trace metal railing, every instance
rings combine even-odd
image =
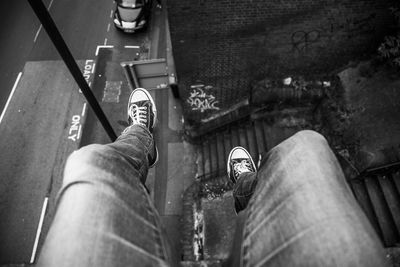
[[[117,137],[113,129],[101,107],[90,88],[81,72],[79,67],[61,35],[57,28],[46,7],[41,0],[28,0],[29,3],[49,36],[55,47],[65,63],[71,74],[81,90],[103,127],[112,142],[116,140]]]

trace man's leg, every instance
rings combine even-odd
[[[244,216],[244,229],[242,235],[241,261],[244,266],[383,266],[386,262],[385,256],[381,243],[367,219],[356,202],[346,182],[337,160],[323,137],[313,131],[302,131],[282,143],[270,151],[266,162],[257,174],[258,181],[255,192],[249,203]]]
[[[232,182],[234,184],[233,193],[235,209],[236,213],[238,213],[247,207],[248,203],[250,199],[254,193],[257,183],[257,177],[256,166],[251,156],[247,150],[243,147],[237,146],[232,149],[228,157],[227,166],[227,171],[228,177]]]
[[[234,185],[233,191],[233,195],[236,214],[243,210],[247,207],[248,203],[253,195],[256,187],[257,185],[257,172],[246,172],[239,175],[239,179],[237,181]]]
[[[143,109],[139,112],[142,102],[132,108],[131,124],[114,143],[106,145],[88,145],[71,154],[65,167],[63,185],[58,197],[57,210],[39,259],[38,266],[166,266],[170,258],[167,242],[161,228],[159,217],[143,185],[147,175],[149,163],[153,164],[156,158],[151,130],[148,123],[144,124],[139,122],[151,120],[143,117]]]

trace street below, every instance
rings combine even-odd
[[[61,185],[63,167],[66,159],[71,152],[79,148],[83,132],[83,126],[90,108],[75,82],[27,1],[1,1],[0,15],[2,48],[0,52],[0,80],[1,84],[0,97],[0,107],[2,111],[0,122],[0,133],[3,138],[0,144],[0,212],[0,264],[9,264],[34,263],[49,227],[54,212],[56,195]],[[134,60],[138,53],[140,47],[149,42],[148,33],[124,34],[115,28],[112,21],[113,11],[115,7],[113,1],[43,0],[45,4],[86,79],[90,86],[94,78],[97,56],[103,47],[120,48],[126,59]]]

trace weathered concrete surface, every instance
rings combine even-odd
[[[348,122],[349,126],[343,132],[343,138],[345,143],[356,143],[356,148],[352,156],[357,168],[360,170],[385,164],[400,160],[400,80],[396,71],[383,66],[370,64],[372,62],[362,62],[358,66],[344,70],[339,75],[344,87],[344,99],[347,110],[347,113],[342,113],[343,120]]]
[[[229,191],[222,196],[211,199],[203,198],[200,203],[204,213],[204,260],[223,260],[228,258],[232,244],[236,225],[236,218],[237,216],[234,210],[232,191]]]

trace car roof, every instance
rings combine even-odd
[[[146,1],[144,0],[116,0],[116,3],[121,6],[124,7],[130,7],[132,8],[139,7],[143,6]]]

